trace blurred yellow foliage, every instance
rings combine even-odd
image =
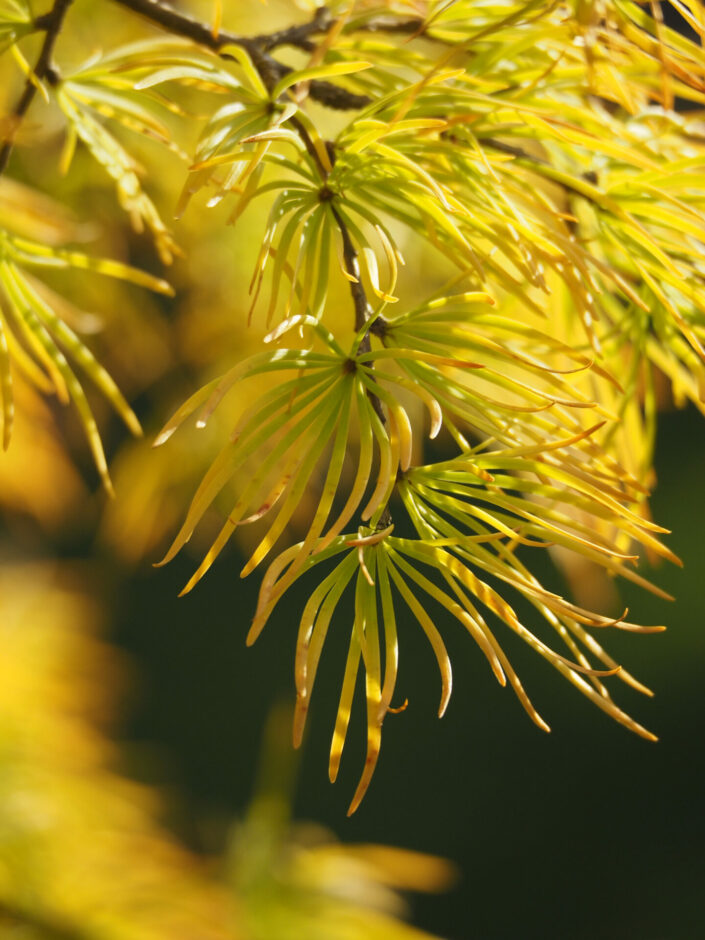
[[[0,938],[42,940],[255,940],[372,940],[410,940],[429,936],[401,923],[396,917],[405,911],[395,890],[439,890],[448,883],[449,867],[436,858],[380,846],[340,846],[315,828],[281,825],[286,810],[262,796],[237,831],[228,860],[206,862],[185,850],[158,822],[161,802],[156,792],[117,773],[119,749],[104,733],[115,710],[115,692],[126,684],[125,665],[97,634],[101,611],[81,590],[91,573],[84,569],[35,564],[6,566],[0,574],[0,825]]]
[[[29,936],[122,937],[137,940],[212,940],[239,936],[233,925],[231,898],[208,877],[204,864],[189,854],[155,821],[159,803],[154,793],[118,775],[115,769],[117,750],[101,731],[97,721],[111,711],[116,675],[122,681],[123,671],[113,651],[94,635],[98,610],[79,592],[83,573],[37,565],[6,567],[0,575],[0,762],[0,936],[15,937],[19,925],[29,930]]]

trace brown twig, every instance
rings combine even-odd
[[[155,24],[163,27],[171,33],[188,38],[215,51],[219,51],[225,45],[232,44],[245,49],[252,56],[262,49],[260,44],[254,39],[220,30],[215,34],[210,25],[197,20],[186,14],[176,10],[160,0],[115,0],[118,4],[144,17]]]
[[[407,35],[413,38],[424,34],[425,22],[422,18],[413,17],[406,19],[390,19],[380,18],[356,25],[351,26],[351,31],[378,32]]]
[[[288,45],[309,52],[315,51],[315,44],[312,40],[313,36],[323,34],[329,31],[335,23],[328,10],[324,5],[316,9],[313,19],[308,23],[295,26],[269,34],[264,34],[253,38],[263,50],[267,52],[279,47]]]
[[[314,34],[327,31],[334,24],[325,11],[318,10],[310,23],[296,26],[270,34],[247,37],[221,30],[215,34],[210,26],[176,10],[160,0],[114,0],[120,5],[148,19],[156,25],[161,26],[173,34],[185,37],[216,52],[220,52],[226,45],[235,45],[247,52],[269,91],[283,77],[291,72],[291,68],[279,62],[267,53],[286,44],[311,51],[314,47],[310,38]],[[368,96],[355,94],[330,82],[315,80],[310,82],[309,93],[311,98],[328,107],[339,110],[356,110],[369,104],[371,100]]]
[[[7,138],[0,150],[0,176],[5,170],[9,161],[18,127],[29,108],[37,92],[39,83],[51,74],[55,74],[52,62],[52,58],[54,46],[63,24],[64,18],[72,0],[55,0],[53,8],[46,14],[36,20],[34,25],[37,29],[46,30],[45,38],[32,76],[27,79],[23,92],[12,114],[12,122],[7,134]]]
[[[331,210],[341,233],[343,245],[343,255],[346,271],[350,277],[355,279],[350,282],[350,287],[355,313],[355,329],[360,332],[369,317],[369,305],[367,299],[366,292],[362,283],[357,251],[351,238],[346,224],[335,206],[331,204]],[[369,333],[366,333],[360,344],[359,350],[367,353],[370,349]]]

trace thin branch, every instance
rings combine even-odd
[[[357,251],[351,238],[346,224],[335,206],[331,205],[331,211],[338,225],[342,237],[344,261],[347,273],[356,280],[350,281],[350,288],[355,310],[355,331],[362,329],[369,318],[370,309],[361,276]],[[367,394],[369,400],[383,427],[387,428],[388,423],[386,414],[380,398],[368,389]],[[385,506],[377,526],[378,530],[386,528],[392,524],[392,518],[389,508]],[[363,353],[371,351],[370,330],[364,334],[357,351]]]
[[[219,51],[225,45],[231,44],[243,48],[252,56],[258,53],[267,52],[284,45],[290,45],[312,51],[310,37],[315,34],[327,32],[334,23],[325,7],[317,9],[311,22],[269,34],[247,37],[221,30],[214,32],[211,26],[175,9],[161,0],[114,0],[119,4],[163,27],[172,33],[184,36],[215,51]]]
[[[315,52],[315,45],[312,41],[311,36],[327,33],[337,21],[331,18],[330,12],[324,5],[316,9],[313,19],[308,23],[295,26],[269,34],[264,34],[253,38],[266,53],[282,46],[292,46],[307,52]]]
[[[319,80],[312,80],[309,85],[309,97],[326,107],[336,110],[359,110],[372,103],[372,98],[366,95],[356,94],[330,82]],[[288,73],[289,69],[285,68],[284,74]]]
[[[197,20],[187,14],[179,12],[160,0],[114,0],[120,5],[127,8],[176,35],[180,35],[190,39],[215,51],[219,51],[222,46],[230,44],[244,48],[251,56],[260,51],[260,45],[253,39],[221,30],[215,33],[210,25]]]
[[[415,17],[401,20],[382,18],[351,26],[350,31],[379,32],[408,35],[413,38],[424,35],[426,24],[425,19]]]
[[[29,108],[36,94],[40,82],[53,74],[52,57],[55,43],[63,25],[64,17],[73,0],[55,0],[54,6],[50,12],[34,21],[37,28],[46,30],[45,38],[32,76],[27,79],[23,92],[14,110],[11,123],[8,131],[7,138],[0,151],[0,176],[5,170],[9,161],[18,127]]]
[[[118,4],[146,18],[156,25],[161,26],[173,34],[185,37],[216,52],[228,45],[235,45],[247,52],[267,88],[271,90],[278,81],[293,70],[270,56],[268,52],[283,45],[292,45],[311,50],[313,46],[309,38],[312,34],[328,31],[334,22],[318,10],[311,23],[270,34],[247,37],[225,31],[214,32],[209,24],[198,21],[158,0],[113,0]],[[340,110],[357,110],[369,104],[371,100],[368,96],[354,94],[330,82],[315,80],[310,83],[309,94],[311,98],[328,107]]]
[[[365,290],[361,280],[361,275],[357,252],[351,238],[346,224],[335,206],[331,204],[331,211],[337,223],[342,237],[343,247],[343,255],[346,271],[355,280],[350,282],[350,287],[355,313],[355,330],[359,331],[364,327],[369,315],[369,306]],[[369,333],[366,333],[360,344],[359,351],[364,352],[370,351],[370,344]]]
[[[346,272],[354,279],[350,283],[355,312],[355,331],[361,330],[367,321],[370,309],[365,290],[362,283],[357,251],[352,240],[346,224],[335,205],[331,204],[331,210],[340,231],[343,243],[343,253]],[[328,171],[322,162],[319,154],[306,128],[297,118],[293,117],[290,122],[299,135],[307,151],[316,165],[325,188],[328,180]],[[370,337],[366,333],[360,345],[360,351],[367,352],[370,348]],[[328,151],[332,164],[335,159],[335,153],[332,147],[328,147]]]
[[[312,159],[316,166],[320,175],[325,185],[328,175],[328,171],[324,165],[318,152],[307,130],[302,122],[295,116],[295,115],[288,121],[299,135],[309,155]],[[333,161],[333,155],[329,153],[331,157],[331,164]]]
[[[340,232],[343,244],[343,258],[346,271],[350,277],[350,288],[355,314],[355,329],[358,333],[369,320],[370,307],[362,280],[357,251],[351,237],[347,226],[339,211],[331,200],[330,208]],[[323,190],[327,193],[326,198],[331,199],[333,194],[327,188],[328,173],[304,125],[294,117],[291,121],[317,168],[323,184]],[[384,427],[388,426],[387,417],[381,401],[375,394],[368,390],[367,395],[374,410]],[[371,340],[370,335],[375,324],[375,320],[364,334],[357,350],[362,353],[371,351]],[[388,527],[393,520],[386,506],[378,524],[378,529]],[[335,152],[332,146],[326,145],[331,164],[335,163]]]
[[[294,26],[274,33],[253,37],[267,51],[286,45],[293,46],[309,52],[315,51],[315,45],[312,41],[313,36],[326,33],[339,22],[332,17],[327,7],[323,6],[317,8],[312,21],[298,26]],[[414,38],[425,35],[426,20],[417,16],[404,19],[390,17],[375,18],[364,22],[347,24],[344,28],[345,33],[361,32],[399,34]]]

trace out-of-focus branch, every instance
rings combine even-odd
[[[9,921],[13,927],[28,928],[49,940],[89,940],[89,935],[73,926],[60,923],[35,910],[31,911],[19,906],[14,905],[11,901],[3,900],[0,903],[0,924]]]
[[[73,0],[56,0],[51,11],[35,20],[35,28],[46,31],[44,42],[32,76],[27,79],[23,92],[12,114],[6,140],[0,150],[0,175],[4,172],[8,164],[13,147],[16,133],[37,92],[39,84],[43,79],[50,77],[53,71],[52,60],[54,45],[63,25],[64,17]]]

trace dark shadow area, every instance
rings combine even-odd
[[[343,616],[335,620],[321,666],[302,760],[295,816],[327,824],[344,840],[397,844],[449,857],[459,864],[463,879],[449,895],[415,899],[415,923],[452,940],[518,938],[692,940],[701,930],[703,813],[700,806],[705,759],[700,746],[705,728],[701,675],[705,640],[702,600],[705,446],[700,417],[691,411],[663,416],[656,464],[659,482],[653,501],[653,518],[674,531],[667,543],[686,561],[684,570],[665,565],[650,573],[655,582],[678,597],[673,605],[624,584],[619,591],[636,622],[669,624],[667,633],[648,636],[618,634],[600,635],[608,650],[657,693],[650,701],[612,678],[613,695],[628,712],[660,736],[658,744],[645,743],[608,719],[522,644],[497,629],[530,696],[553,729],[549,736],[532,726],[510,690],[498,688],[482,656],[458,623],[438,620],[454,665],[455,687],[447,716],[435,718],[440,687],[436,664],[418,625],[400,618],[401,649],[398,699],[409,698],[408,710],[386,720],[381,761],[367,797],[352,820],[344,816],[363,761],[363,711],[355,712],[339,781],[333,788],[327,780],[327,758],[350,627]],[[153,775],[174,789],[175,825],[201,851],[217,848],[228,820],[242,812],[250,795],[262,728],[273,703],[293,696],[293,654],[305,585],[283,602],[253,649],[243,643],[255,604],[257,580],[240,581],[238,562],[231,552],[189,597],[175,597],[191,570],[182,558],[163,570],[144,573],[121,587],[115,609],[115,640],[138,661],[142,681],[126,737],[155,746],[162,759]]]

